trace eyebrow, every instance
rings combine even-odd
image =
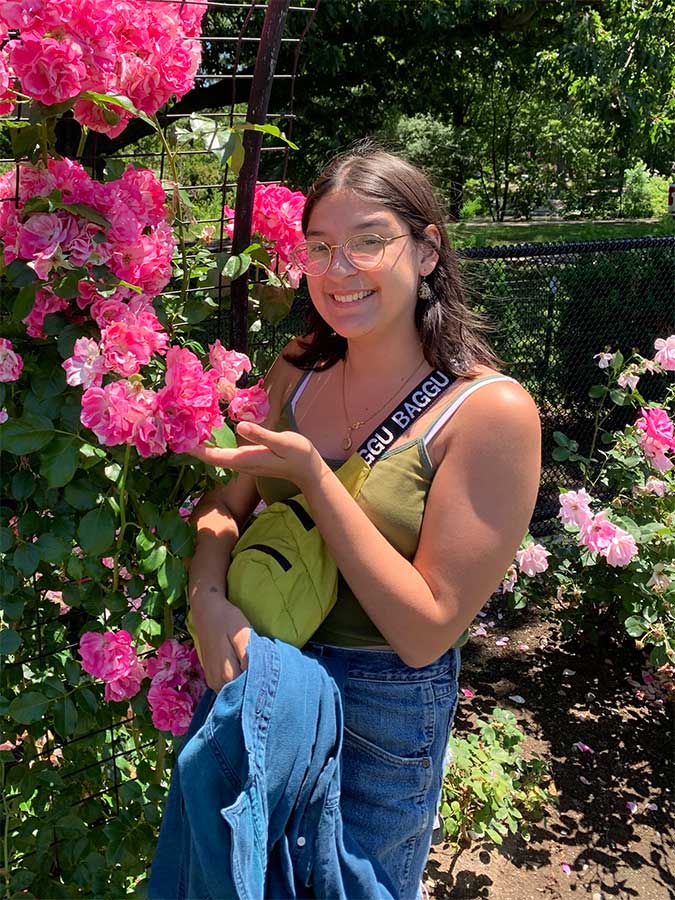
[[[364,233],[357,230],[360,229],[374,227],[389,227],[390,223],[382,218],[374,217],[372,218],[366,219],[360,222],[355,226],[356,230],[355,233]],[[322,236],[326,233],[319,230],[313,229],[308,229],[307,233],[307,237],[312,236]]]

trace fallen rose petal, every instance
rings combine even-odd
[[[561,863],[561,868],[564,873],[564,874],[568,875],[572,872],[571,866],[567,863]]]
[[[498,646],[504,646],[509,643],[509,638],[507,637],[502,637],[495,641],[495,645]]]
[[[587,786],[591,786],[592,782],[587,779],[583,776],[580,776],[579,779],[583,784]]]
[[[647,805],[646,803],[646,809],[653,812],[658,810],[658,806],[656,804],[652,803],[648,803]]]
[[[508,699],[509,699],[516,703],[520,704],[524,704],[525,700],[522,696],[518,695],[509,695]]]
[[[576,674],[577,673],[573,670],[569,669],[564,669],[562,674],[564,675],[562,676],[572,676]]]
[[[483,626],[479,626],[471,632],[471,636],[473,637],[482,636],[487,636],[487,632],[485,628]]]
[[[577,742],[573,744],[573,748],[579,750],[580,752],[584,752],[592,754],[596,752],[586,744],[582,742]]]
[[[529,645],[522,643],[518,645],[518,650],[522,651],[524,652],[530,650]]]
[[[461,692],[465,697],[469,698],[469,699],[474,697],[475,695],[474,691],[468,688],[460,688]]]
[[[626,803],[626,807],[629,811],[631,814],[635,814],[637,812],[638,806],[636,802],[634,801],[627,801]]]

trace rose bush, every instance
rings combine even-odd
[[[584,633],[595,639],[600,632],[634,637],[639,648],[648,648],[650,664],[658,671],[672,670],[675,653],[675,435],[673,420],[675,409],[675,384],[670,384],[662,405],[647,405],[638,388],[641,377],[675,373],[675,335],[655,340],[655,356],[649,360],[635,353],[627,362],[620,352],[596,354],[599,366],[606,374],[606,383],[592,386],[589,393],[597,402],[596,427],[589,457],[580,456],[577,443],[556,431],[554,459],[578,465],[584,485],[575,490],[565,489],[560,492],[559,526],[540,544],[527,535],[500,589],[514,607],[523,606],[530,598],[549,605],[562,624],[563,634]],[[602,410],[606,401],[639,409],[633,424],[613,434],[601,431]],[[595,457],[598,436],[603,447]]]
[[[226,446],[235,440],[227,421],[261,420],[269,409],[262,385],[241,386],[252,366],[246,355],[200,341],[199,323],[214,310],[209,294],[212,272],[241,270],[241,260],[186,250],[185,203],[176,178],[175,144],[162,132],[170,180],[163,183],[149,169],[108,167],[105,181],[97,182],[83,166],[53,153],[54,122],[72,111],[82,124],[115,135],[132,115],[152,115],[171,94],[179,96],[190,87],[199,57],[198,26],[207,4],[100,0],[11,0],[0,7],[0,113],[18,100],[29,106],[20,123],[6,119],[19,161],[16,171],[0,176],[0,289],[3,336],[0,340],[0,438],[3,497],[0,503],[0,656],[2,660],[0,763],[6,826],[1,865],[7,896],[120,896],[143,888],[159,822],[172,739],[183,734],[205,686],[200,666],[183,626],[187,559],[193,550],[193,527],[186,518],[193,499],[228,473],[207,468],[184,452],[209,439]],[[238,148],[246,124],[235,127]]]

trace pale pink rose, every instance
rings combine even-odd
[[[635,389],[639,381],[639,376],[637,373],[637,366],[632,366],[627,369],[618,376],[617,383],[622,389],[627,387],[631,390]]]
[[[44,213],[32,215],[20,228],[18,238],[18,255],[27,262],[41,280],[46,280],[54,267],[62,264],[64,258],[63,253],[64,246],[78,235],[78,227],[74,217],[62,212]]]
[[[584,488],[577,491],[567,491],[559,495],[560,510],[558,516],[564,524],[573,524],[579,527],[586,525],[592,517],[590,509],[590,505],[592,498]]]
[[[264,382],[260,379],[257,385],[251,388],[237,390],[234,396],[230,401],[228,407],[228,414],[231,420],[236,422],[245,421],[260,423],[269,415],[270,407],[268,397],[262,386]]]
[[[517,563],[523,573],[531,577],[548,569],[548,563],[547,558],[551,553],[542,545],[531,541],[522,549],[517,551],[516,556]]]
[[[617,567],[621,567],[627,565],[634,557],[638,555],[638,547],[632,535],[617,526],[613,535],[609,541],[607,547],[600,549],[600,554],[606,558],[609,565]]]
[[[582,526],[578,542],[593,552],[601,552],[608,547],[618,528],[606,519],[607,511],[603,510],[595,515],[588,523]]]
[[[598,359],[598,367],[601,369],[606,369],[610,364],[613,358],[614,354],[606,352],[594,354],[594,359]]]
[[[666,482],[653,476],[649,476],[646,481],[644,489],[646,493],[653,493],[660,497],[664,496],[666,492],[667,486]]]
[[[48,106],[66,101],[79,93],[87,76],[86,69],[82,61],[83,52],[79,44],[68,38],[61,40],[29,34],[9,44],[11,65],[20,82],[22,92]]]
[[[102,330],[101,341],[103,361],[106,371],[111,371],[127,377],[138,373],[142,367],[148,363],[152,355],[152,350],[145,338],[144,330],[132,324],[126,322],[114,321]]]
[[[47,590],[44,595],[47,600],[54,603],[58,606],[59,610],[58,614],[61,616],[67,614],[72,609],[63,600],[61,591],[57,591]]]
[[[195,648],[180,643],[174,639],[169,639],[158,648],[156,658],[149,658],[147,662],[147,669],[154,685],[161,684],[175,689],[186,688],[193,681],[203,683],[204,675]],[[196,690],[200,697],[203,690],[198,685]]]
[[[7,383],[16,381],[20,377],[23,367],[23,361],[21,356],[13,350],[12,342],[8,339],[0,337],[0,383]]]
[[[661,442],[647,437],[642,437],[639,441],[640,446],[645,456],[656,469],[662,473],[669,471],[674,467],[672,460],[665,455],[669,448]]]
[[[73,355],[61,364],[66,372],[67,383],[72,386],[82,386],[86,389],[93,385],[100,386],[105,369],[104,361],[101,355],[99,345],[94,339],[83,337],[75,340]]]
[[[654,341],[654,346],[657,351],[654,357],[654,361],[660,365],[667,371],[675,371],[675,334],[669,336],[665,339],[659,338]]]
[[[515,565],[511,565],[507,571],[505,577],[502,582],[501,585],[502,592],[513,592],[516,583],[518,578],[518,573]]]
[[[153,724],[159,731],[168,731],[177,736],[183,735],[188,729],[193,713],[195,705],[189,692],[176,690],[161,683],[151,685],[148,691],[148,701],[151,711]]]
[[[656,593],[664,593],[669,587],[671,582],[669,576],[665,572],[665,564],[661,562],[655,564],[652,574],[649,580],[647,581],[646,586]]]
[[[221,376],[233,383],[236,383],[244,373],[250,372],[252,367],[250,360],[247,355],[233,350],[228,350],[223,347],[220,340],[216,340],[209,348],[209,359],[212,367]]]

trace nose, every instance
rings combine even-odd
[[[349,260],[345,254],[344,249],[344,243],[334,248],[330,264],[326,274],[333,269],[337,271],[347,271],[351,273],[358,270]]]

